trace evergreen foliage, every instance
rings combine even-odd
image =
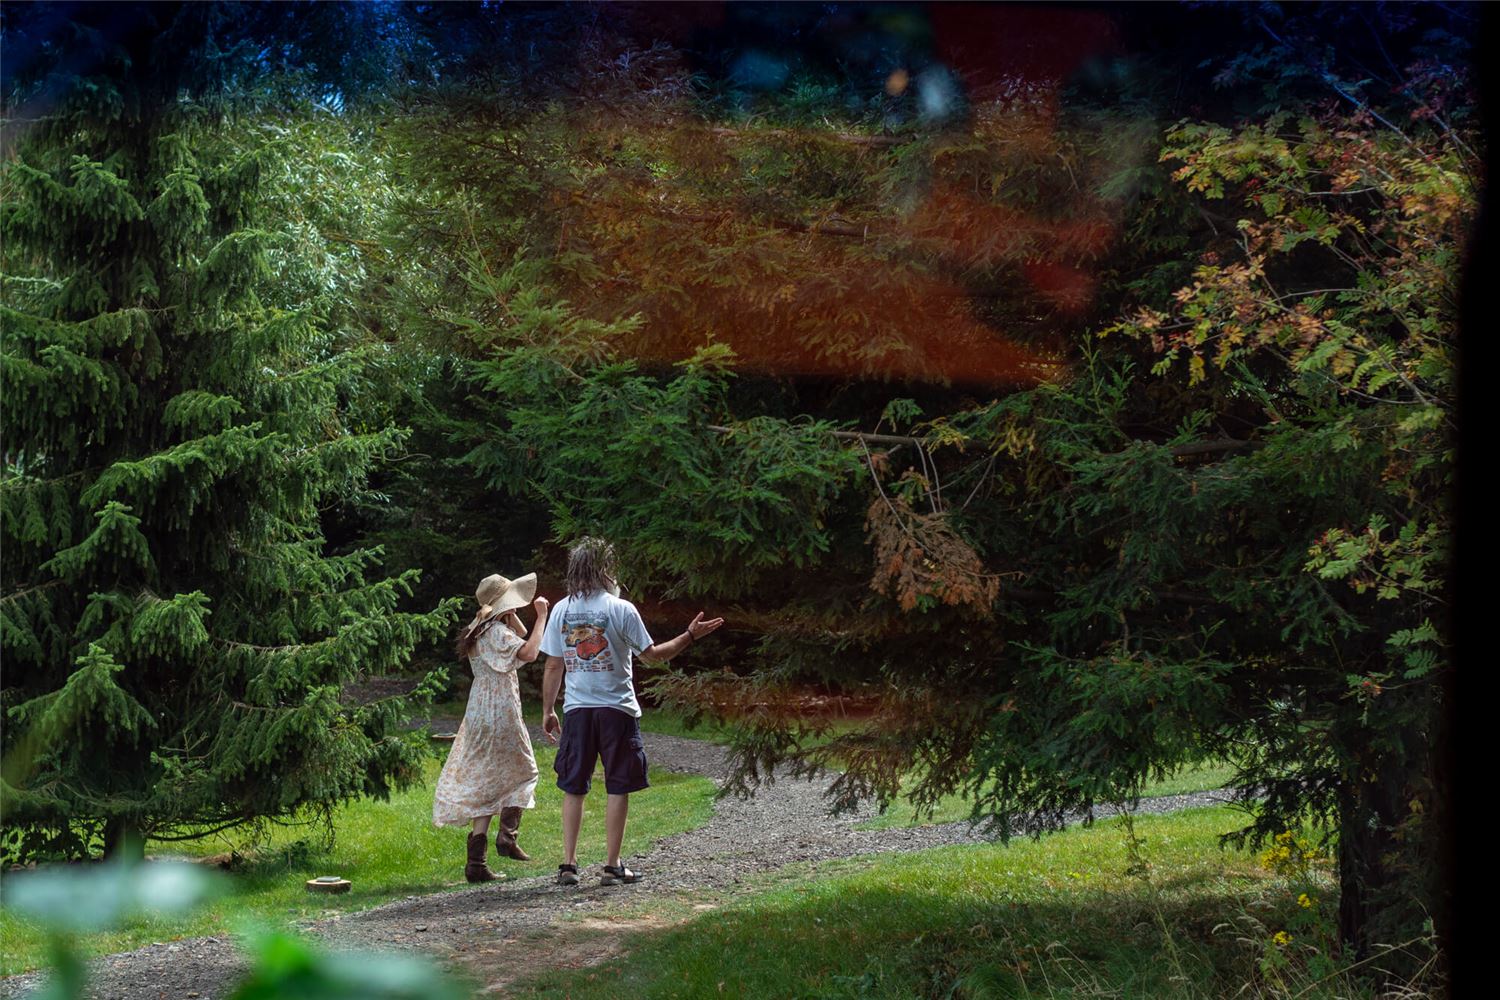
[[[452,613],[400,611],[418,571],[383,574],[378,549],[329,550],[323,524],[331,505],[355,501],[375,468],[399,450],[406,432],[367,417],[367,352],[346,320],[350,276],[307,249],[306,233],[276,206],[301,198],[304,218],[316,210],[317,164],[247,111],[263,100],[286,109],[298,92],[248,91],[279,13],[191,4],[140,9],[127,26],[106,7],[81,9],[65,27],[100,53],[84,70],[49,47],[49,9],[7,15],[7,59],[22,65],[8,80],[6,120],[20,139],[3,165],[3,404],[5,443],[0,519],[5,565],[0,615],[5,651],[4,845],[7,856],[84,855],[102,839],[114,850],[128,834],[173,837],[322,809],[357,795],[382,795],[417,774],[423,748],[401,732],[405,705],[398,699],[353,706],[340,699],[344,684],[403,666],[415,645],[441,631]]]
[[[1311,817],[1340,845],[1343,935],[1355,953],[1417,938],[1439,895],[1423,852],[1446,791],[1431,768],[1444,647],[1455,273],[1478,194],[1459,11],[1221,8],[1178,26],[1145,14],[1131,27],[1171,46],[1170,78],[1129,62],[1097,62],[1069,83],[969,73],[966,95],[944,114],[926,113],[923,92],[892,93],[890,68],[933,60],[932,44],[850,14],[867,32],[834,74],[794,51],[768,84],[712,69],[712,43],[675,47],[628,16],[557,17],[533,50],[415,103],[391,135],[399,172],[421,177],[424,200],[407,206],[403,237],[444,267],[443,295],[412,300],[435,339],[466,358],[473,392],[439,421],[485,481],[545,507],[552,537],[604,533],[633,561],[626,582],[739,602],[727,614],[745,633],[708,655],[727,670],[679,672],[656,686],[655,695],[739,721],[738,778],[748,790],[777,764],[839,767],[835,803],[909,793],[920,805],[962,788],[1007,833],[1048,829],[1070,810],[1133,797],[1148,779],[1207,752],[1230,758],[1254,818],[1239,835],[1256,842]],[[867,724],[833,738],[801,709],[830,690],[873,713]],[[850,21],[812,10],[775,13],[831,46]],[[747,466],[737,428],[759,427],[777,461]],[[999,43],[1008,12],[974,14],[974,30]],[[1353,21],[1369,42],[1326,48]],[[702,362],[728,346],[734,377]]]

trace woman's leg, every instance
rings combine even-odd
[[[530,861],[531,859],[518,844],[517,839],[523,811],[521,806],[508,806],[502,808],[499,818],[499,830],[497,834],[496,845],[497,852],[502,856],[521,861]]]
[[[466,880],[471,883],[479,883],[498,880],[504,876],[489,869],[485,861],[487,850],[487,832],[491,816],[475,817],[471,833],[467,837],[467,853],[465,871]]]

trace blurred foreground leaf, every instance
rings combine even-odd
[[[99,865],[63,865],[9,875],[4,881],[3,896],[6,908],[55,930],[77,932],[95,931],[113,927],[130,918],[146,914],[180,915],[219,892],[220,884],[213,874],[194,864],[170,862],[125,863],[112,862]]]
[[[251,939],[251,951],[256,964],[249,978],[233,996],[233,1000],[384,1000],[407,998],[426,1000],[461,1000],[466,994],[431,963],[420,958],[372,953],[345,953],[325,955],[290,934],[268,932]]]

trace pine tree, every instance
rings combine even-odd
[[[283,112],[298,90],[250,89],[253,79],[299,51],[285,10],[189,4],[80,8],[68,22],[47,8],[7,12],[7,123],[20,138],[3,166],[3,477],[0,494],[4,573],[0,618],[5,655],[4,831],[7,855],[83,855],[100,839],[112,850],[130,835],[181,837],[328,806],[358,795],[382,795],[415,776],[423,751],[403,734],[399,699],[354,706],[340,700],[343,684],[403,665],[415,644],[444,627],[448,614],[399,612],[418,571],[383,575],[378,549],[331,551],[324,538],[324,509],[354,496],[405,435],[396,426],[358,426],[365,361],[340,319],[338,283],[317,280],[286,219],[267,209],[299,188],[297,149],[254,128],[256,105]],[[295,82],[304,89],[329,85],[311,71]]]

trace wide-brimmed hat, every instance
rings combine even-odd
[[[530,573],[511,581],[498,573],[488,576],[479,583],[475,595],[480,606],[475,622],[482,621],[524,607],[533,601],[537,587],[536,573]]]

